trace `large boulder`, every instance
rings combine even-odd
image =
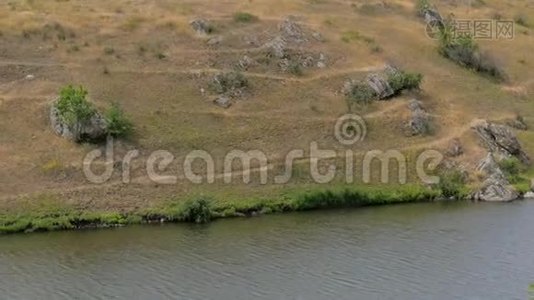
[[[523,150],[515,134],[508,126],[492,123],[485,120],[482,120],[472,125],[472,127],[490,152],[499,154],[507,157],[514,156],[518,158],[522,163],[529,164],[531,159],[528,156]]]
[[[477,201],[500,202],[507,202],[515,200],[519,198],[520,194],[513,188],[505,177],[504,174],[498,165],[492,153],[489,153],[484,159],[480,161],[477,167],[477,171],[485,173],[487,177],[478,191],[473,194],[473,199]]]
[[[107,134],[107,128],[105,119],[97,111],[87,120],[74,122],[74,124],[69,124],[61,118],[59,111],[54,103],[50,109],[50,120],[51,126],[55,133],[65,138],[75,142],[92,141],[96,141],[104,139]]]
[[[386,99],[394,95],[395,92],[390,85],[386,78],[383,76],[379,74],[372,74],[367,77],[366,81],[368,85],[372,88],[377,96],[380,100]]]

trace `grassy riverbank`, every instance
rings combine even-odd
[[[207,222],[219,218],[253,216],[263,214],[333,208],[342,208],[433,201],[441,193],[421,186],[411,185],[390,187],[382,186],[357,186],[340,185],[328,188],[310,187],[293,188],[268,197],[237,198],[233,199],[225,197],[221,199],[214,195],[203,195],[189,196],[189,199],[169,199],[157,207],[142,209],[126,213],[103,211],[87,211],[64,204],[49,196],[42,196],[39,206],[17,210],[0,214],[0,233],[11,233],[107,227],[156,222]]]

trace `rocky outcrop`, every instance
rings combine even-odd
[[[430,131],[430,118],[429,116],[422,106],[422,103],[419,101],[414,99],[409,102],[409,108],[411,112],[411,116],[406,125],[408,131],[408,135],[411,136],[426,134]]]
[[[59,111],[54,103],[51,107],[49,117],[51,126],[55,133],[65,138],[75,142],[96,141],[104,139],[107,134],[107,128],[105,120],[97,111],[86,121],[78,121],[73,124],[69,124],[61,118]]]
[[[521,146],[516,136],[508,126],[492,123],[485,120],[474,123],[472,127],[489,151],[506,157],[515,156],[523,163],[528,164],[530,163],[530,159]]]
[[[308,40],[303,30],[300,25],[295,22],[292,17],[287,17],[280,23],[278,27],[281,34],[283,38],[287,41],[291,42],[300,43],[308,41]]]
[[[487,177],[478,191],[474,193],[472,198],[477,201],[500,202],[509,202],[518,199],[520,195],[510,184],[499,167],[492,153],[490,153],[477,165],[477,171],[485,173]]]

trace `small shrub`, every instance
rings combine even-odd
[[[201,197],[196,199],[187,201],[183,206],[180,215],[180,219],[187,222],[200,223],[207,223],[211,221],[212,215],[212,199],[204,197]]]
[[[291,61],[287,67],[287,71],[292,74],[297,76],[301,76],[303,75],[303,71],[300,63],[296,61]]]
[[[156,55],[156,59],[157,58],[161,60],[165,59],[166,57],[166,55],[160,52],[159,51]]]
[[[120,107],[118,103],[114,102],[111,106],[106,112],[105,117],[107,126],[107,130],[110,135],[116,137],[124,137],[130,134],[133,130],[133,126],[129,119],[125,116],[123,111]]]
[[[441,192],[443,197],[448,198],[460,199],[464,197],[465,193],[464,192],[465,188],[464,181],[464,176],[460,171],[456,170],[448,170],[441,173],[439,183],[434,187]]]
[[[258,17],[249,13],[245,12],[236,12],[233,16],[233,18],[235,22],[244,23],[249,23],[254,22],[258,20]]]
[[[86,100],[87,92],[81,85],[79,88],[75,88],[69,85],[61,90],[59,99],[56,105],[57,110],[58,108],[59,115],[62,121],[71,126],[77,123],[84,122],[88,120],[95,114],[95,110],[91,103]]]
[[[356,83],[358,84],[354,84],[347,95],[349,99],[358,103],[367,103],[371,101],[376,98],[376,94],[374,90],[366,84],[364,83]]]
[[[423,75],[419,73],[412,73],[400,71],[390,73],[387,80],[390,85],[395,92],[396,93],[406,89],[409,90],[415,89],[419,89],[421,83],[423,78]]]
[[[228,92],[234,90],[247,87],[248,85],[248,81],[245,76],[241,73],[237,72],[227,72],[229,73],[224,73],[216,75],[210,83],[209,88],[213,91],[220,94]]]

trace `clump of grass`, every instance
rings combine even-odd
[[[353,41],[362,41],[369,44],[373,44],[376,42],[373,38],[363,35],[357,31],[347,31],[342,33],[341,40],[346,43],[349,43]]]
[[[221,94],[240,89],[245,88],[249,85],[247,78],[243,74],[239,72],[229,72],[227,73],[222,73],[215,76],[209,84],[209,88],[214,92]]]
[[[167,56],[163,53],[161,52],[157,52],[159,53],[156,53],[155,57],[161,60],[165,59],[166,57]]]
[[[234,21],[240,23],[250,23],[258,21],[259,18],[256,16],[252,14],[245,12],[236,12],[235,14],[234,12],[233,19]]]
[[[132,133],[133,129],[133,125],[129,119],[125,115],[119,104],[117,102],[113,102],[108,110],[106,111],[105,116],[108,134],[114,137],[125,137]]]
[[[56,104],[59,115],[62,121],[71,126],[85,122],[91,118],[95,113],[96,111],[91,103],[86,99],[87,91],[81,86],[77,88],[70,85],[63,88],[60,92],[60,97]]]
[[[104,47],[104,54],[109,55],[113,55],[115,53],[115,49],[112,47],[106,46],[108,47]]]

